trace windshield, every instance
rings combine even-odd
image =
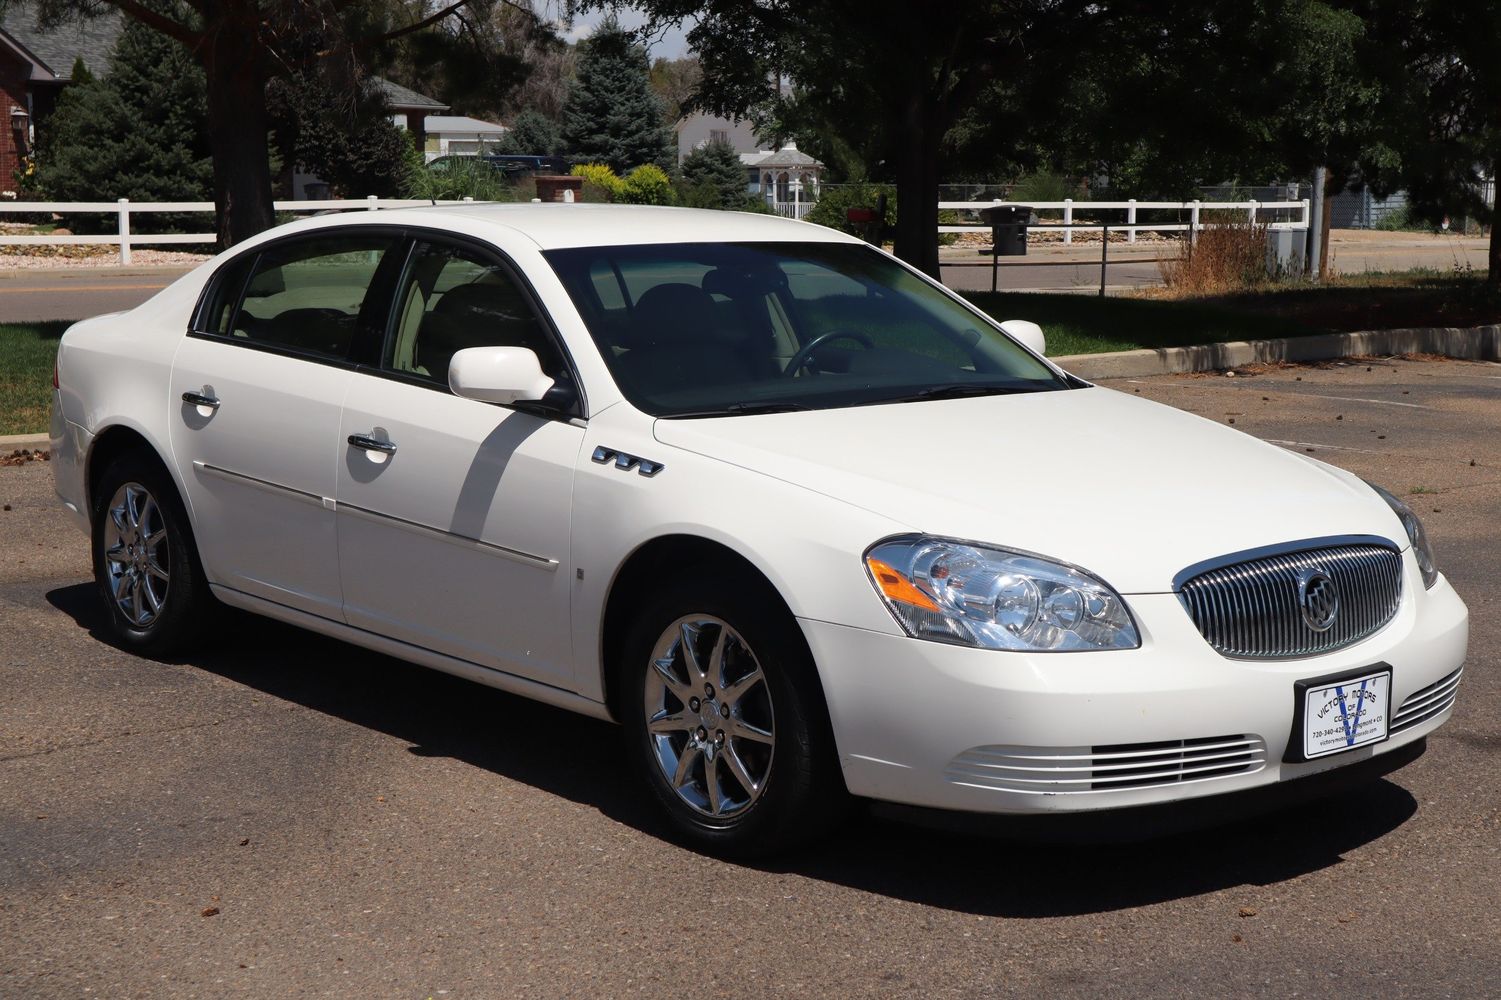
[[[650,415],[683,417],[835,407],[959,396],[1064,389],[1070,384],[1010,339],[989,320],[865,244],[791,243],[641,245],[553,250],[544,254],[562,281],[626,397]]]

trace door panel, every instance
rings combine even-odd
[[[364,373],[354,375],[344,408],[338,475],[338,543],[345,614],[349,624],[479,664],[571,689],[569,516],[574,465],[584,434],[580,427],[458,397],[433,388]],[[347,443],[351,435],[371,437],[396,449],[387,453]]]
[[[205,338],[187,337],[176,354],[171,383],[171,444],[186,484],[197,527],[198,549],[210,581],[335,620],[342,617],[338,574],[335,514],[324,498],[334,497],[340,405],[352,374],[346,369],[255,350]],[[216,409],[182,400],[183,393],[196,393],[219,401]]]
[[[377,353],[389,304],[389,289],[375,279],[381,266],[399,267],[397,235],[366,229],[319,232],[248,252],[230,261],[213,276],[192,336],[185,337],[175,356],[169,401],[172,445],[198,525],[197,543],[211,581],[333,620],[343,618],[334,509],[341,403],[352,376],[351,358]]]

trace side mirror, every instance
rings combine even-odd
[[[449,365],[448,377],[450,388],[458,396],[485,402],[505,404],[540,399],[554,384],[554,380],[543,373],[536,355],[531,349],[509,346],[490,346],[464,349],[453,354]]]
[[[1040,356],[1045,355],[1046,349],[1046,340],[1042,328],[1037,324],[1026,320],[1011,319],[999,324],[1002,330],[1020,343]]]

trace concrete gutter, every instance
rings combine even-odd
[[[1459,359],[1501,361],[1501,324],[1469,328],[1418,328],[1326,334],[1303,337],[1054,357],[1049,360],[1079,377],[1094,380],[1222,370],[1255,363],[1315,361],[1357,356],[1384,356],[1406,354],[1435,354]]]

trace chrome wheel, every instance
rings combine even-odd
[[[161,507],[144,486],[135,482],[126,482],[116,491],[107,508],[104,529],[104,558],[110,593],[120,614],[135,628],[147,628],[154,622],[164,606],[170,580],[168,535]]]
[[[716,819],[732,818],[754,804],[764,793],[776,742],[771,696],[759,662],[743,637],[725,621],[706,614],[680,617],[665,630],[654,645],[645,685],[644,707],[647,737],[660,772],[682,801],[702,815]]]

